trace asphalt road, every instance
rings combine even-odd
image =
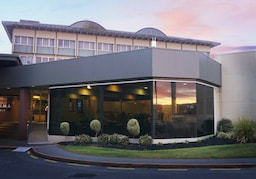
[[[33,156],[29,151],[24,153],[20,152],[13,152],[10,150],[0,150],[0,179],[73,179],[82,179],[86,178],[99,179],[103,178],[106,179],[134,179],[138,178],[142,179],[161,178],[161,179],[168,178],[191,179],[196,178],[219,179],[223,178],[227,179],[231,178],[232,179],[237,178],[256,179],[256,168],[242,168],[216,169],[212,168],[206,169],[207,168],[202,169],[198,168],[194,169],[188,169],[184,168],[178,169],[168,169],[146,168],[129,168],[107,167],[98,166],[80,165],[55,161],[47,160]]]

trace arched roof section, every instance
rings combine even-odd
[[[70,26],[70,27],[79,28],[94,30],[106,30],[104,27],[97,23],[92,21],[84,20],[83,21],[79,21],[74,23],[71,25]]]
[[[155,28],[142,28],[144,29],[140,29],[140,30],[136,32],[136,34],[151,35],[156,36],[167,37],[166,34],[165,34],[161,31]]]

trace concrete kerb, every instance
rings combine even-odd
[[[0,149],[3,150],[13,150],[17,148],[17,146],[0,146]]]
[[[221,164],[223,163],[215,164],[210,164],[212,163],[206,164],[178,164],[180,163],[175,164],[171,164],[151,163],[126,163],[116,162],[98,161],[84,160],[80,160],[69,158],[54,156],[42,153],[38,151],[34,148],[32,146],[31,150],[32,154],[38,157],[51,160],[69,163],[81,164],[88,165],[95,165],[113,167],[119,167],[138,168],[241,168],[256,167],[256,163],[239,163]]]

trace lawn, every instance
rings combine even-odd
[[[211,159],[230,158],[252,158],[256,157],[256,142],[251,144],[238,144],[220,145],[200,147],[187,148],[179,149],[157,150],[146,150],[142,151],[134,150],[127,150],[110,148],[91,146],[75,146],[71,145],[63,146],[64,149],[71,152],[76,153],[88,155],[98,156],[111,157],[137,158],[145,158],[168,159],[206,159],[213,158]]]

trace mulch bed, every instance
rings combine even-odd
[[[216,145],[234,144],[237,142],[235,141],[230,139],[226,139],[218,138],[214,136],[214,137],[209,138],[201,141],[195,142],[176,143],[168,144],[154,144],[150,146],[145,146],[138,144],[130,144],[126,146],[116,145],[111,144],[101,145],[100,145],[96,143],[86,145],[88,146],[95,146],[111,148],[123,149],[132,150],[155,150],[172,149],[185,148],[198,147]],[[73,142],[61,142],[58,144],[63,145],[82,145],[74,142]]]

